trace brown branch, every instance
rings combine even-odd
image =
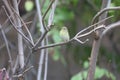
[[[47,45],[42,47],[38,47],[38,48],[33,48],[33,52],[35,52],[42,49],[41,49],[50,48],[50,47],[61,46],[61,45],[65,45],[65,44],[69,43],[75,40],[81,43],[81,44],[84,44],[86,42],[86,40],[84,42],[76,40],[76,38],[80,38],[90,34],[95,30],[92,30],[84,34],[78,36],[76,36],[71,39],[69,41],[66,42],[56,43],[54,44]],[[97,31],[98,29],[105,28],[104,26],[100,26],[100,27],[96,28]],[[88,40],[87,41],[88,41]]]
[[[41,34],[41,36],[37,41],[34,46],[35,49],[37,47],[39,43],[41,43],[44,38],[48,32],[49,31],[45,31],[43,34],[42,36]]]
[[[99,22],[87,27],[87,28],[84,29],[79,32],[72,38],[68,41],[66,42],[57,43],[48,45],[42,47],[38,47],[38,48],[33,47],[33,52],[35,52],[42,49],[53,47],[64,45],[71,42],[75,40],[80,43],[83,44],[87,41],[89,40],[87,39],[84,41],[79,40],[78,38],[85,37],[86,35],[90,35],[93,31],[94,33],[94,30],[99,30],[97,29],[105,28],[105,26],[101,26],[103,25],[99,26],[93,30],[93,29],[90,31],[86,33],[82,34],[81,33],[85,32],[87,30],[92,27],[94,27],[94,26],[99,24],[102,23],[102,22],[107,20],[113,17],[114,16],[109,16],[111,17],[108,17],[100,21]],[[47,33],[42,37],[40,38],[45,38],[44,37]],[[42,40],[43,39],[41,39],[41,40]]]
[[[15,8],[12,8],[15,13],[19,18],[23,24],[23,25],[28,33],[29,36],[31,41],[32,45],[34,45],[33,39],[31,34],[27,26],[24,22],[23,20],[17,13],[14,9]]]
[[[76,36],[78,36],[89,29],[93,27],[98,25],[99,24],[100,24],[105,21],[113,17],[114,16],[110,16],[98,22],[91,25],[77,33]]]
[[[7,9],[6,12],[7,12],[8,9],[8,11],[14,21],[15,18],[12,11],[10,7],[10,5],[7,0],[2,0],[4,3]],[[4,7],[4,9],[5,9],[5,8]]]
[[[23,39],[22,34],[21,36],[18,32],[17,34],[18,38],[18,48],[19,60],[20,68],[22,69],[23,68],[25,64],[24,63],[24,56],[23,43]],[[15,19],[13,20],[15,25],[17,25],[19,29],[19,31],[22,31],[22,27],[21,29],[22,25],[21,22],[19,18],[19,16],[18,18],[15,14],[14,17],[15,15]],[[20,15],[19,11],[18,4],[17,0],[12,0],[13,6],[13,7],[17,13],[19,15]],[[9,5],[9,7],[10,7],[10,6]]]
[[[29,71],[29,70],[33,68],[33,66],[31,66],[29,67],[20,74],[16,75],[13,75],[13,77],[19,78],[23,77],[25,73]]]
[[[35,46],[36,48],[38,44],[42,42],[42,41],[45,37],[49,31],[52,25],[49,26],[50,28],[45,27],[44,22],[45,17],[48,12],[50,9],[54,1],[55,0],[52,0],[52,1],[46,11],[42,18],[42,23],[45,29],[45,31],[38,40],[35,44],[34,48]]]
[[[45,26],[44,22],[45,23],[44,21],[47,14],[48,12],[52,6],[55,0],[52,0],[46,11],[44,14],[42,18],[42,22],[46,32],[49,31],[50,28],[49,28],[49,26],[47,27]],[[41,39],[42,39],[42,38]],[[42,41],[42,40],[41,40]]]
[[[8,42],[7,38],[4,31],[3,32],[2,27],[0,23],[0,29],[4,39],[7,50],[8,53],[10,66],[12,73],[13,75],[13,63],[11,54]]]
[[[94,80],[95,70],[96,69],[97,57],[98,57],[99,49],[101,44],[101,39],[102,39],[102,37],[100,37],[102,32],[101,30],[97,30],[95,31],[95,34],[97,36],[97,38],[95,36],[94,41],[92,46],[91,56],[90,57],[89,69],[88,69],[87,80]],[[99,14],[97,14],[96,16],[99,17],[99,21],[100,21],[106,18],[107,17],[107,12],[106,13],[103,13],[105,11],[107,10],[103,8],[107,8],[108,9],[107,7],[110,7],[108,5],[110,5],[111,2],[111,0],[102,0],[102,6],[101,7],[102,10],[99,12]],[[98,25],[98,27],[99,25],[104,25],[105,21]],[[95,17],[95,19],[93,18],[93,24],[94,24],[94,20],[96,20],[96,17]],[[103,14],[102,13],[103,13]],[[101,14],[102,14],[102,15]],[[101,15],[101,16],[100,15]]]
[[[74,39],[73,37],[71,40],[64,42],[56,43],[48,45],[41,47],[40,47],[33,49],[33,52],[39,51],[39,50],[47,48],[59,46],[67,44],[75,40]]]
[[[111,10],[120,10],[120,6],[116,7],[113,7],[105,8],[98,12],[94,17],[92,21],[92,24],[96,23],[98,17],[105,12]]]
[[[26,37],[20,30],[15,27],[17,27],[14,23],[11,18],[13,18],[9,16],[4,6],[3,9],[4,9],[7,16],[13,26],[14,29],[21,35],[22,35],[25,40],[29,42],[31,46],[33,46],[35,45],[32,45],[31,40],[30,42],[29,38]],[[10,15],[13,16],[13,15],[14,14]]]
[[[43,16],[42,20],[44,20],[46,16],[52,5],[54,1],[55,0],[52,0],[46,11]]]
[[[114,28],[119,27],[120,25],[120,21],[116,22],[112,24],[107,26],[107,27],[103,32],[101,36],[102,38],[106,33],[107,35],[107,31],[108,32]]]

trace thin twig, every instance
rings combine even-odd
[[[41,34],[41,36],[37,41],[34,46],[35,49],[38,45],[38,44],[42,42],[42,41],[45,37],[48,32],[49,31],[45,31],[43,34],[42,36]]]
[[[48,12],[53,4],[53,2],[56,0],[52,0],[46,11],[43,16],[42,21],[44,27],[45,25],[44,23],[45,19],[45,18]],[[45,26],[45,31],[47,32],[51,29],[47,27],[49,27],[50,26],[46,27]],[[42,41],[42,40],[41,39],[41,41]]]
[[[7,16],[8,17],[10,21],[13,26],[13,27],[17,32],[23,36],[23,38],[31,44],[31,46],[35,46],[33,45],[32,44],[29,38],[26,37],[21,31],[16,28],[17,27],[12,21],[10,16],[9,18],[9,16],[5,8],[6,7],[3,7]],[[12,13],[12,15],[13,15],[13,14]]]
[[[42,27],[41,32],[42,34],[46,31],[46,35],[48,31],[50,30],[53,21],[53,17],[54,17],[54,11],[55,11],[56,5],[57,4],[57,0],[54,3],[51,3],[52,4],[52,9],[50,15],[49,15],[49,19],[48,19],[48,27],[49,27],[49,30],[47,30],[45,26],[43,21],[44,19],[41,19],[41,17],[42,15],[41,14],[38,14],[40,16],[39,19],[41,26]],[[39,59],[38,75],[37,75],[37,80],[41,80],[41,74],[42,74],[42,64],[43,64],[44,56],[45,54],[44,53],[45,53],[45,50],[42,50],[40,51],[41,52],[40,59]],[[43,36],[43,38],[41,38],[41,47],[45,46],[45,37]],[[37,4],[37,9],[39,9],[38,11],[38,13],[40,13],[41,8],[40,10],[38,6],[40,6],[40,4],[37,4],[37,2],[40,2],[38,0],[36,0],[36,4]],[[44,79],[46,80],[47,77],[47,71],[45,71]],[[48,10],[49,10],[49,7],[51,7],[51,6],[48,7]],[[45,70],[48,70],[46,69],[47,67],[46,67]],[[39,40],[38,43],[39,43],[40,39]],[[46,12],[47,14],[48,12]],[[43,27],[45,28],[43,29]],[[48,54],[47,55],[48,56]],[[46,15],[46,14],[45,15]],[[44,29],[45,29],[45,30]],[[47,66],[47,65],[46,66]]]
[[[110,25],[106,26],[106,28],[103,32],[101,36],[102,37],[108,32],[112,29],[120,26],[120,21],[116,22]]]
[[[42,34],[44,35],[40,35],[42,36],[38,39],[33,48],[36,48],[37,47],[39,43],[41,43],[44,38],[45,38],[47,34],[50,30],[50,27],[49,30],[46,31]],[[49,25],[52,26],[54,25]]]
[[[38,16],[36,12],[32,21],[32,23],[30,27],[30,31],[32,36],[34,36],[35,28],[35,24],[36,26]]]
[[[74,38],[70,39],[69,41],[57,43],[47,45],[39,47],[35,49],[33,49],[33,52],[39,51],[39,50],[52,47],[64,45],[70,42],[74,41]]]
[[[27,55],[25,63],[26,64],[23,69],[24,71],[26,69],[29,62],[30,58],[32,54],[32,51],[29,51],[31,52]]]
[[[111,17],[108,17],[98,22],[91,25],[77,33],[76,36],[78,36],[89,29],[105,21],[113,17],[114,16],[109,16]]]
[[[14,75],[12,76],[18,78],[23,77],[23,75],[31,69],[34,67],[32,66],[31,66],[25,70],[20,74],[16,75]]]
[[[55,0],[51,0],[51,2],[44,14],[42,20],[44,20],[46,16],[52,5]]]
[[[46,28],[44,24],[44,19],[46,15],[51,7],[54,1],[55,0],[52,0],[52,1],[44,15],[43,16],[41,25],[42,23],[43,25],[46,29],[45,28],[45,32],[43,32],[43,33],[40,38],[39,38],[35,44],[34,48],[35,46],[36,48],[38,44],[42,42],[42,40],[43,40],[50,29],[51,28]],[[47,26],[49,27],[53,26],[51,25]],[[52,21],[51,20],[51,22],[52,22]]]
[[[13,74],[14,74],[18,66],[19,60],[19,59],[18,55],[17,55],[14,66],[13,67]]]
[[[3,32],[2,27],[0,23],[0,29],[4,39],[7,50],[9,58],[10,65],[12,72],[13,75],[13,63],[11,54],[9,46],[7,39],[7,38],[4,31]]]
[[[24,22],[23,20],[17,13],[14,9],[15,8],[11,8],[13,9],[15,13],[19,18],[23,24],[23,25],[28,33],[29,36],[31,41],[32,45],[34,45],[33,39],[31,34],[27,26]]]
[[[98,38],[94,38],[94,42],[93,41],[92,50],[91,50],[90,62],[89,62],[89,69],[88,69],[87,80],[94,80],[95,70],[96,69],[97,57],[98,57],[99,49],[101,44],[101,40],[102,38],[100,37],[102,33],[102,30],[97,30],[95,31],[95,35],[98,36]],[[104,12],[104,8],[108,8],[110,6],[111,0],[102,0],[102,6],[101,6],[101,9],[103,9],[103,12]],[[107,12],[106,13],[103,13],[103,14],[101,13],[100,14],[102,14],[102,15],[97,16],[99,17],[99,21],[100,21],[104,19],[107,17]],[[99,25],[104,25],[105,21],[100,24],[98,24],[98,27]],[[96,19],[93,19],[93,21]],[[93,22],[93,24],[95,23]],[[100,12],[101,12],[102,10]]]
[[[44,79],[42,80],[47,80],[47,76],[48,68],[48,49],[46,47],[45,52],[46,52],[45,57],[45,62],[44,75]],[[48,44],[48,35],[46,38],[46,44]]]
[[[88,41],[90,40],[88,39],[87,39],[83,41],[82,41],[79,39],[75,37],[74,36],[74,40],[75,40],[80,43],[83,44],[87,42]]]
[[[23,68],[25,64],[24,63],[24,56],[23,43],[23,39],[22,34],[21,36],[18,32],[17,36],[18,34],[18,48],[19,60],[20,68],[22,69]],[[20,19],[15,15],[14,14],[15,18],[14,20],[13,20],[15,25],[17,25],[19,29],[19,31],[22,31],[21,24],[22,26]],[[13,6],[16,11],[18,15],[20,15],[19,12],[18,4],[17,0],[12,0]],[[9,5],[9,7],[10,7],[10,6]]]
[[[100,21],[99,22],[92,25],[84,29],[79,32],[72,38],[68,41],[66,42],[57,43],[43,46],[44,47],[33,48],[33,52],[39,51],[39,50],[52,47],[64,45],[75,40],[82,44],[83,44],[87,41],[89,40],[87,39],[84,41],[82,41],[76,38],[78,38],[83,37],[92,33],[94,30],[91,30],[91,31],[87,33],[81,34],[82,33],[92,27],[99,24],[100,23],[109,19],[113,17],[114,16],[109,16],[111,17],[108,17]],[[95,30],[102,28],[105,28],[105,26],[100,27],[102,26],[95,28]]]
[[[28,67],[30,68],[25,69],[25,72],[24,70],[22,74],[24,75],[27,71],[28,71],[34,67],[32,66]]]
[[[9,20],[8,18],[7,18],[2,25],[3,26],[7,24]],[[11,16],[10,16],[8,17],[13,17]],[[3,8],[2,7],[2,9],[3,9]]]
[[[82,34],[82,33],[86,31],[92,27],[101,23],[107,20],[108,19],[112,18],[114,16],[109,16],[111,17],[108,17],[100,21],[99,22],[87,27],[87,28],[84,29],[77,33],[74,38],[75,40],[82,44],[86,43],[89,39],[87,39],[84,41],[79,40],[78,38],[86,36],[90,34],[96,30],[101,28],[105,28],[105,26],[103,25],[101,25],[94,29],[86,33]]]
[[[53,4],[52,3],[52,8],[50,14],[49,13],[48,24],[48,28],[52,28],[51,27],[53,20],[56,7],[58,0],[55,0]]]
[[[116,7],[113,7],[105,8],[98,12],[94,17],[92,21],[92,25],[93,24],[95,23],[97,18],[102,14],[107,11],[112,10],[120,10],[120,6]]]
[[[42,12],[41,7],[39,3],[39,0],[35,0],[37,9],[38,17],[40,25],[41,31],[42,34],[44,31],[44,29],[46,29],[44,25],[43,27],[42,19],[42,15],[41,10]]]
[[[94,29],[93,29],[90,31],[84,34],[82,34],[78,36],[76,36],[76,38],[80,38],[86,36],[90,34],[96,30],[98,30],[102,28],[104,28],[105,30],[106,26],[105,25],[101,25],[99,26]]]
[[[87,33],[81,34],[82,33],[87,30],[87,29],[96,25],[106,20],[111,18],[112,16],[109,17],[101,21],[90,26],[82,30],[75,35],[75,37],[74,37],[70,40],[66,42],[64,42],[53,44],[48,45],[41,47],[35,48],[34,47],[33,52],[35,52],[42,49],[53,47],[57,46],[64,45],[74,40],[75,40],[81,43],[82,44],[84,44],[87,40],[88,42],[88,39],[83,42],[76,38],[78,38],[83,37],[92,33],[94,30],[92,30],[86,34]],[[95,30],[102,28],[105,28],[105,26],[100,27],[102,26],[95,28]]]
[[[40,52],[41,54],[39,60],[38,72],[37,76],[37,80],[41,80],[42,76],[42,72],[44,59],[45,53],[44,55],[45,51],[46,50],[41,50]],[[44,39],[41,44],[41,46],[42,46],[46,45],[44,43]]]
[[[37,46],[38,43],[41,43],[42,40],[44,39],[49,30],[51,29],[51,26],[52,26],[52,21],[53,21],[54,12],[56,7],[57,0],[54,2],[54,0],[52,0],[51,4],[49,6],[43,17],[43,16],[42,23],[44,23],[44,19],[49,10],[51,8],[52,5],[52,10],[51,10],[51,13],[50,12],[49,19],[48,19],[48,26],[49,28],[47,30],[46,29],[42,36],[38,39],[38,41],[36,42],[35,47]],[[53,6],[53,5],[55,5]],[[53,3],[54,2],[54,3]]]
[[[82,44],[83,44],[87,41],[89,40],[87,39],[83,42],[76,38],[80,38],[90,34],[95,31],[94,30],[94,29],[92,30],[91,31],[81,35],[73,37],[73,38],[66,42],[57,43],[48,45],[41,47],[40,47],[33,49],[33,52],[35,52],[39,50],[52,47],[64,45],[71,42],[75,40],[81,43]],[[100,28],[105,28],[105,26],[100,26],[96,28],[95,29],[95,30],[102,29]]]
[[[6,6],[7,10],[6,11],[3,5],[2,7],[4,8],[5,12],[6,14],[8,9],[9,15],[10,13],[12,17],[13,20],[14,18],[13,13],[10,7],[10,5],[7,0],[1,0],[4,2],[5,6]]]
[[[42,12],[41,7],[39,1],[40,0],[35,0],[38,14],[38,17],[41,29],[41,33],[43,36],[43,34],[46,30],[44,29],[46,29],[44,25],[43,26],[42,17],[41,10]],[[40,52],[41,54],[39,60],[38,72],[37,76],[37,80],[41,80],[42,68],[43,66],[42,65],[43,63],[45,50],[41,50]],[[44,39],[41,43],[41,47],[42,46],[46,45],[44,43]],[[39,42],[38,41],[38,43],[39,43]],[[35,44],[35,46],[36,46],[36,45]]]

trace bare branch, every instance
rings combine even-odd
[[[52,7],[53,3],[55,0],[52,0],[46,11],[43,16],[42,20],[43,26],[45,26],[44,21],[47,14],[51,7]],[[45,27],[47,29],[45,29],[47,33],[50,29],[51,28],[48,28],[52,25],[47,26],[49,27]],[[43,40],[41,37],[41,42]],[[51,22],[51,24],[52,24],[52,23]],[[44,37],[45,37],[45,36],[44,35]]]
[[[11,54],[9,46],[6,35],[5,34],[3,30],[2,31],[2,27],[0,23],[0,29],[4,39],[7,50],[9,58],[10,65],[11,71],[12,69],[12,75],[13,73],[13,63]]]
[[[17,13],[14,9],[15,8],[11,8],[13,9],[15,13],[19,18],[23,24],[23,25],[28,33],[29,36],[31,41],[32,45],[34,45],[33,39],[29,30],[27,26],[24,22],[23,20]]]
[[[46,11],[43,16],[42,20],[44,20],[46,16],[52,5],[54,1],[55,0],[52,0]]]
[[[79,40],[78,38],[74,37],[74,41],[75,40],[80,43],[83,44],[87,42],[88,41],[90,40],[88,39],[87,39],[84,41]]]
[[[15,18],[12,11],[10,7],[10,5],[7,0],[2,0],[4,3],[7,9],[7,10],[6,11],[4,7],[4,9],[6,12],[6,14],[8,9],[9,14],[13,17],[11,18],[14,19]]]
[[[87,80],[94,80],[95,70],[96,68],[97,57],[98,57],[99,49],[100,48],[101,38],[100,36],[102,32],[101,30],[97,30],[95,31],[95,34],[98,38],[94,38],[94,41],[92,46],[92,51],[91,50],[90,63],[89,63],[89,69],[88,69]],[[102,9],[100,12],[98,12],[98,16],[97,17],[99,17],[99,21],[103,20],[104,19],[107,17],[107,12],[106,13],[103,13],[104,11],[106,11],[106,9],[108,8],[111,2],[111,0],[102,0],[102,6],[101,6],[101,9]],[[99,25],[104,25],[105,21],[98,25],[98,27]],[[96,17],[95,18],[93,18],[93,23],[92,24],[94,24],[94,21]],[[106,8],[106,9],[103,8]],[[102,10],[103,10],[103,11]],[[103,14],[102,13],[103,13]],[[102,15],[101,14],[102,14]],[[101,15],[101,16],[100,16]]]
[[[23,68],[25,64],[24,63],[24,56],[23,43],[23,38],[18,32],[18,48],[19,60],[20,68],[22,69]],[[20,31],[22,31],[21,26],[22,25],[20,20],[16,15],[14,20],[13,20],[15,25],[17,25]],[[18,15],[19,15],[18,3],[17,0],[12,0],[14,9],[15,9]]]
[[[42,19],[42,17],[41,10],[42,12],[41,7],[39,1],[40,0],[35,0],[37,9],[39,22],[41,27],[41,32],[42,36],[43,34],[46,30],[46,28],[43,24]],[[43,61],[44,57],[45,50],[42,50],[40,51],[41,55],[40,56],[38,69],[37,80],[41,80],[42,68]],[[42,46],[46,45],[43,43],[45,43],[44,39],[41,43],[41,47]],[[38,43],[35,43],[35,47],[38,45],[40,39],[37,41]]]
[[[45,32],[44,28],[45,29],[46,29],[44,25],[43,27],[42,19],[42,15],[41,10],[42,12],[41,7],[39,3],[39,0],[35,0],[37,9],[38,17],[40,25],[42,35],[44,31]]]
[[[49,13],[48,24],[49,29],[50,28],[52,24],[54,16],[54,13],[56,8],[57,2],[59,0],[55,0],[53,4],[52,3],[52,8],[50,14]]]
[[[78,38],[86,36],[90,34],[96,30],[98,30],[102,28],[106,29],[104,28],[106,28],[105,25],[101,25],[92,30],[86,33],[82,34],[78,36],[75,37]]]
[[[48,23],[48,27],[50,28],[45,27],[46,28],[42,35],[41,36],[35,44],[34,48],[35,46],[36,48],[38,44],[42,42],[42,41],[45,37],[48,32],[51,28],[52,27],[52,23],[54,14],[54,11],[56,6],[53,6],[51,13],[53,14],[49,14],[51,15],[49,17],[53,18],[49,20]],[[44,24],[44,19],[49,10],[53,4],[54,0],[52,0],[52,1],[44,15],[42,19],[42,23],[44,27],[45,25]],[[55,3],[54,5],[56,5]],[[55,2],[56,2],[56,1],[55,0]]]
[[[97,21],[96,19],[102,14],[107,11],[112,10],[120,10],[120,6],[116,7],[113,7],[105,8],[98,12],[94,17],[92,21],[92,25],[93,24]]]
[[[72,39],[69,40],[69,41],[57,43],[52,44],[41,47],[39,47],[35,49],[33,49],[33,52],[39,51],[39,50],[52,47],[64,45],[70,42],[74,41],[73,37]]]
[[[45,52],[46,52],[45,57],[45,62],[44,75],[44,79],[42,80],[47,80],[47,76],[48,68],[48,49],[46,49]],[[48,44],[48,36],[46,39],[46,44]]]
[[[33,46],[33,52],[39,51],[39,50],[52,47],[64,45],[71,42],[75,40],[82,44],[87,43],[85,42],[89,40],[87,39],[84,41],[79,40],[78,38],[79,38],[89,35],[93,32],[95,31],[93,30],[99,30],[97,29],[105,28],[105,26],[103,25],[99,26],[94,29],[93,29],[90,31],[86,33],[82,34],[80,34],[92,27],[106,20],[111,18],[113,16],[109,16],[111,17],[106,18],[103,20],[88,27],[84,29],[79,32],[72,38],[68,41],[66,42],[56,43],[48,45],[42,47],[34,48]]]
[[[108,32],[114,28],[119,27],[120,27],[120,21],[119,21],[117,22],[116,22],[110,25],[106,26],[106,28],[103,32],[101,36],[102,37]]]
[[[18,55],[17,55],[14,66],[13,67],[13,74],[14,74],[17,68],[19,63],[19,61],[18,57],[19,59]]]
[[[19,27],[15,25],[12,20],[10,16],[9,18],[9,16],[4,6],[3,9],[4,9],[6,14],[10,21],[13,26],[13,27],[17,32],[23,36],[23,38],[29,42],[31,46],[35,46],[33,45],[32,45],[31,41],[28,39],[30,38],[28,38],[18,29],[16,28]],[[11,17],[13,15],[12,13]]]
[[[91,25],[77,33],[76,36],[78,36],[89,29],[105,21],[113,17],[114,16],[109,16],[111,17],[108,17],[96,23]]]
[[[18,78],[23,77],[23,75],[31,69],[34,67],[32,66],[31,66],[28,68],[20,74],[16,75],[13,75],[13,77],[17,77]]]

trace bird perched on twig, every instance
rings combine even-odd
[[[67,27],[62,27],[62,29],[60,31],[60,36],[62,39],[62,40],[66,42],[67,40],[68,42],[70,38],[69,33]]]

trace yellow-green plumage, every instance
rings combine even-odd
[[[70,38],[67,27],[62,27],[62,29],[60,31],[60,37],[61,37],[63,41],[69,41]]]

